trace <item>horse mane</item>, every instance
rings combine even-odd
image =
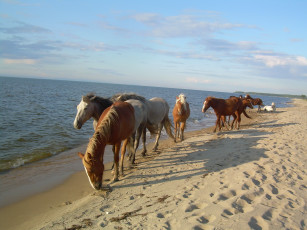
[[[105,98],[98,96],[93,93],[88,93],[87,95],[83,97],[83,99],[86,103],[87,100],[93,102],[100,104],[102,108],[106,108],[112,105],[113,104],[111,100],[107,98]]]
[[[135,93],[118,93],[114,95],[109,99],[113,102],[118,101],[125,101],[131,99],[135,99],[143,102],[144,104],[146,101],[146,99],[142,96],[139,95]]]
[[[176,101],[176,105],[179,101],[180,102],[184,109],[187,110],[187,103],[185,95],[182,93],[178,96],[178,99]]]
[[[117,123],[119,119],[118,113],[116,111],[114,107],[111,107],[107,114],[105,116],[100,123],[99,123],[93,136],[90,140],[87,148],[87,152],[91,152],[92,153],[93,151],[97,146],[99,144],[102,142],[106,142],[105,143],[109,140],[110,135],[111,137],[112,124]]]

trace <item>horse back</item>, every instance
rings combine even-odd
[[[111,135],[109,138],[108,144],[114,144],[127,138],[133,133],[135,124],[134,109],[130,103],[118,101],[120,102],[115,102],[112,106],[108,107],[102,114],[99,120],[97,127],[98,127],[100,123],[103,119],[107,117],[111,109],[114,109],[116,113],[116,117],[117,118],[112,121],[111,130]]]
[[[169,110],[169,106],[167,102],[163,99],[158,97],[154,97],[147,101],[146,104],[148,108],[148,119],[149,123],[153,124],[157,124],[161,122],[168,114]]]
[[[211,104],[213,105],[212,107],[217,115],[219,115],[226,116],[231,115],[237,111],[240,105],[241,104],[242,104],[241,100],[239,98],[233,97],[234,98],[224,99],[220,99],[214,100],[216,101]]]

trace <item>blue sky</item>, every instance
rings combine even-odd
[[[230,1],[226,0],[204,1],[94,1],[76,0],[72,1],[56,0],[25,1],[13,0],[0,0],[0,76],[7,76],[45,78],[157,86],[231,92],[239,90],[273,93],[307,94],[307,1],[290,0],[278,1]]]

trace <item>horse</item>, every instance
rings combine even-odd
[[[186,121],[190,115],[190,112],[189,103],[186,102],[186,96],[183,94],[178,95],[180,96],[176,96],[176,103],[173,109],[173,113],[172,111],[175,129],[174,134],[175,132],[175,143],[176,141],[177,135],[181,142],[184,138],[184,130],[186,126]]]
[[[219,124],[219,132],[221,129],[221,124],[220,122],[221,118],[222,118],[225,125],[227,126],[225,120],[225,116],[234,114],[236,115],[235,119],[239,121],[240,119],[240,115],[237,110],[238,110],[241,105],[242,107],[242,102],[239,98],[233,97],[235,98],[223,99],[211,97],[207,97],[204,102],[203,104],[202,111],[204,113],[211,107],[213,108],[217,118],[215,127],[213,132],[216,132],[217,127]],[[233,121],[231,129],[232,128],[233,128]]]
[[[118,167],[120,168],[120,173],[123,174],[123,162],[127,144],[130,149],[132,142],[129,140],[135,128],[135,118],[133,106],[126,102],[119,102],[114,103],[113,105],[104,110],[100,117],[96,128],[92,138],[90,140],[86,150],[85,154],[79,153],[78,154],[81,159],[90,183],[93,188],[97,190],[101,189],[104,169],[103,158],[106,145],[114,145],[114,158],[115,166],[113,182],[118,181],[119,172]],[[119,164],[119,153],[122,141],[124,142],[121,151],[121,156],[120,167]]]
[[[246,94],[245,98],[248,99],[250,99],[253,106],[254,105],[258,105],[258,109],[257,112],[261,112],[261,106],[264,106],[263,101],[259,98],[253,98],[248,94]]]
[[[149,129],[156,130],[157,135],[156,136],[155,145],[154,143],[153,151],[157,151],[158,143],[163,127],[164,127],[168,136],[172,138],[173,139],[175,139],[172,133],[171,129],[172,125],[168,116],[169,110],[169,105],[163,98],[155,97],[149,100],[145,101],[148,108],[147,125],[146,127]]]
[[[276,111],[276,107],[274,102],[272,102],[271,106],[264,106],[263,110],[269,112],[275,112]]]
[[[237,110],[237,113],[241,115],[243,113],[247,118],[252,119],[246,112],[245,109],[248,107],[252,109],[253,109],[253,107],[251,101],[248,99],[247,99],[243,98],[245,99],[240,99],[242,102],[242,104],[240,104]],[[241,118],[239,116],[239,119],[235,119],[237,118],[237,115],[235,113],[231,115],[234,117],[234,118],[233,122],[231,126],[233,126],[234,121],[237,126],[237,129],[241,128],[240,127]],[[228,125],[230,122],[230,115],[229,118]]]
[[[83,124],[88,120],[93,117],[94,121],[93,122],[94,131],[95,129],[98,121],[103,111],[110,106],[116,101],[124,101],[130,99],[134,99],[139,100],[145,102],[146,99],[143,97],[133,93],[126,93],[122,94],[120,93],[116,94],[109,98],[105,98],[97,96],[92,93],[90,93],[85,96],[82,96],[81,100],[77,107],[77,113],[73,124],[75,129],[81,129]]]
[[[81,101],[77,107],[77,113],[74,122],[74,126],[76,129],[80,129],[84,123],[92,117],[94,120],[93,125],[95,130],[98,120],[102,112],[108,107],[115,101],[124,101],[129,99],[133,99],[138,100],[142,102],[146,105],[147,111],[147,123],[146,127],[150,132],[152,134],[157,134],[155,144],[153,150],[155,151],[157,150],[158,142],[162,128],[164,126],[168,135],[172,138],[174,138],[172,134],[171,128],[171,124],[168,117],[169,106],[165,100],[161,98],[154,98],[147,100],[143,97],[139,95],[132,93],[116,94],[109,98],[100,97],[91,93],[81,97]],[[142,135],[143,147],[142,156],[146,156],[145,155],[147,151],[146,146],[146,130],[144,130]],[[133,156],[130,160],[133,161]]]
[[[141,136],[143,137],[143,150],[141,154],[144,156],[147,150],[146,149],[146,144],[145,146],[146,139],[146,135],[147,115],[148,113],[146,104],[139,100],[131,99],[125,101],[133,106],[134,110],[135,119],[135,123],[134,132],[132,136],[134,140],[134,147],[132,152],[129,157],[132,164],[136,163],[135,162],[135,153],[139,145],[139,141]],[[150,130],[151,134],[155,133],[154,131]]]

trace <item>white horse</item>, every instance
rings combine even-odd
[[[174,134],[173,136],[171,128],[172,126],[170,120],[168,116],[169,110],[169,106],[167,102],[163,99],[158,97],[154,97],[147,101],[146,102],[148,109],[148,117],[147,128],[149,129],[158,130],[157,133],[155,143],[152,151],[156,151],[158,146],[158,143],[163,127],[165,128],[167,134],[173,139],[174,139]]]
[[[139,141],[142,134],[143,136],[143,149],[142,156],[143,154],[143,157],[147,150],[146,149],[146,144],[145,146],[146,138],[146,133],[147,115],[148,113],[146,104],[139,100],[132,99],[128,99],[130,100],[124,101],[132,105],[134,109],[135,121],[135,125],[133,135],[132,134],[134,141],[134,151],[131,153],[130,158],[131,163],[134,164],[135,162],[135,153],[139,145]]]
[[[276,111],[276,107],[274,102],[272,102],[271,106],[264,106],[263,110],[269,112],[275,112]]]

